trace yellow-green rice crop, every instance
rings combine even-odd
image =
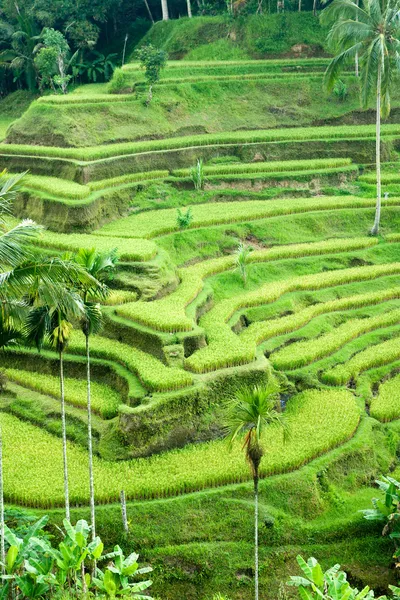
[[[400,322],[400,309],[390,311],[381,315],[377,315],[369,318],[353,319],[349,320],[333,330],[315,339],[306,340],[291,344],[272,354],[270,359],[275,368],[283,370],[290,370],[299,368],[334,352],[351,340],[365,333],[379,328],[388,327]]]
[[[317,316],[337,311],[348,310],[370,305],[377,304],[396,298],[400,298],[400,288],[398,287],[365,294],[358,294],[326,302],[321,302],[289,315],[280,318],[267,321],[254,322],[240,334],[240,338],[247,343],[253,340],[258,344],[268,339],[291,332],[304,326]]]
[[[378,394],[372,397],[370,408],[370,412],[371,416],[383,422],[391,421],[400,417],[400,375],[396,375],[395,377],[386,381],[379,386]]]
[[[181,369],[174,367],[168,367],[151,355],[138,349],[119,342],[115,340],[96,335],[91,337],[91,352],[92,356],[114,361],[125,366],[139,377],[144,386],[153,391],[167,391],[179,389],[188,386],[192,384],[192,375]],[[76,330],[68,347],[68,352],[83,354],[85,353],[85,341],[83,335]]]
[[[119,186],[127,184],[134,183],[146,180],[146,181],[166,178],[169,174],[169,170],[156,170],[158,171],[153,171],[138,173],[132,173],[117,177],[96,181],[90,182],[88,185],[91,191],[96,191]]]
[[[60,385],[58,377],[42,373],[39,376],[36,372],[6,368],[6,374],[9,379],[22,386],[55,398],[60,398]],[[92,400],[92,410],[104,418],[112,418],[116,416],[118,412],[118,407],[121,403],[121,398],[115,390],[108,386],[92,380],[91,384]],[[66,377],[65,382],[65,396],[66,402],[80,408],[86,408],[87,404],[87,385],[85,380]]]
[[[400,273],[400,263],[393,263],[371,266],[342,269],[297,277],[265,284],[256,290],[221,301],[201,319],[200,324],[207,333],[208,346],[197,351],[185,360],[186,367],[195,372],[202,373],[225,367],[229,367],[249,362],[254,359],[256,347],[255,339],[243,338],[235,335],[227,323],[236,311],[244,308],[273,302],[286,293],[294,291],[311,290],[316,290],[357,281],[366,281],[382,276]]]
[[[66,148],[47,146],[36,146],[12,144],[4,145],[1,149],[1,154],[10,155],[43,156],[74,159],[80,161],[92,161],[119,156],[147,152],[216,145],[230,145],[273,142],[278,141],[298,141],[375,138],[375,125],[344,125],[342,126],[305,127],[225,132],[214,134],[206,134],[137,142],[126,142],[81,148]],[[382,136],[398,136],[400,132],[400,124],[382,124]]]
[[[336,385],[345,385],[352,379],[356,379],[360,373],[375,367],[391,363],[400,358],[400,337],[395,338],[372,346],[363,351],[356,354],[346,363],[335,367],[322,375],[323,381],[329,384]]]
[[[193,209],[193,220],[189,228],[194,228],[261,219],[289,214],[298,214],[313,211],[365,208],[374,207],[374,199],[349,196],[336,197],[297,198],[263,201],[264,200],[232,201],[228,203],[198,204]],[[108,224],[95,232],[95,236],[104,236],[138,238],[151,238],[173,232],[178,230],[176,215],[176,209],[160,209],[136,214]],[[384,201],[385,206],[399,206],[400,198],[393,197]]]
[[[248,481],[250,474],[238,442],[231,451],[223,440],[201,444],[190,445],[185,448],[144,459],[120,462],[108,462],[95,457],[94,470],[96,482],[96,499],[99,504],[117,501],[121,489],[125,489],[128,499],[166,497],[215,486]],[[286,412],[291,432],[288,442],[283,446],[282,432],[276,429],[266,432],[265,441],[266,454],[261,464],[261,476],[279,473],[297,468],[317,456],[346,441],[354,434],[360,420],[360,412],[351,393],[343,390],[325,391],[309,390],[289,400]],[[46,508],[63,504],[62,458],[61,441],[48,433],[5,413],[0,413],[3,438],[5,484],[6,501]],[[75,445],[68,442],[68,450],[70,470],[70,494],[72,504],[86,502],[88,498],[87,452]]]
[[[79,200],[88,197],[90,193],[90,188],[87,186],[79,184],[73,181],[54,177],[26,174],[22,183],[23,188],[37,190],[50,195],[62,198],[73,199]]]
[[[150,240],[136,239],[131,240],[113,237],[107,238],[102,238],[87,234],[66,234],[45,230],[35,243],[44,247],[56,249],[62,251],[76,251],[80,248],[91,248],[95,247],[98,251],[105,251],[117,248],[120,259],[130,261],[148,261],[155,257],[157,252],[157,248],[154,242]]]
[[[205,175],[224,175],[261,172],[266,173],[271,172],[313,170],[317,170],[327,168],[334,168],[351,165],[351,158],[330,158],[328,159],[323,159],[280,161],[261,162],[224,164],[212,166],[204,166],[203,168]],[[190,169],[180,169],[172,171],[172,175],[179,177],[188,177],[190,174]]]
[[[129,303],[117,309],[117,314],[129,319],[165,332],[190,331],[193,327],[193,322],[185,313],[186,306],[195,299],[203,287],[203,280],[209,276],[235,267],[235,256],[227,256],[204,261],[195,265],[179,270],[180,285],[176,291],[161,299],[150,303],[146,302]],[[338,239],[306,244],[296,244],[274,247],[251,252],[248,257],[248,263],[264,262],[282,259],[342,252],[365,248],[376,244],[377,240],[370,237],[363,238]]]

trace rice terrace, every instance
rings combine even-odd
[[[0,0],[0,599],[146,598],[157,600],[325,600],[400,600],[400,0],[238,0],[232,1],[132,0]]]

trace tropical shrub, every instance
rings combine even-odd
[[[315,558],[309,558],[307,562],[299,555],[297,561],[303,574],[302,576],[292,576],[286,585],[297,587],[300,599],[314,600],[329,600],[333,598],[336,600],[371,600],[375,598],[373,591],[367,586],[361,591],[351,586],[347,579],[347,574],[340,570],[340,565],[337,564],[324,572],[321,566]]]

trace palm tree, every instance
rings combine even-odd
[[[259,468],[264,452],[262,443],[264,435],[270,427],[277,427],[283,430],[284,440],[287,435],[287,424],[283,415],[275,409],[277,388],[273,385],[263,386],[259,385],[252,388],[241,388],[228,406],[227,423],[227,436],[231,445],[239,438],[244,438],[243,445],[252,474],[254,486],[255,516],[255,600],[259,599],[258,517],[258,500]]]
[[[40,352],[45,340],[49,340],[59,354],[59,367],[62,434],[63,458],[64,486],[66,519],[70,521],[69,488],[66,425],[65,402],[64,367],[63,357],[72,333],[73,327],[71,320],[81,317],[84,312],[84,308],[80,297],[73,291],[64,288],[60,290],[60,300],[54,304],[46,304],[33,308],[27,317],[24,330],[27,343],[34,343]]]
[[[18,23],[17,30],[12,34],[10,47],[0,52],[0,65],[13,71],[19,76],[23,74],[25,78],[27,88],[31,91],[37,91],[37,73],[34,61],[35,50],[39,39],[35,22],[32,16],[29,15],[27,11],[22,12],[15,2],[16,14],[15,16]]]
[[[389,1],[382,6],[380,0],[364,0],[361,6],[351,0],[336,0],[323,11],[321,19],[323,24],[332,24],[327,40],[337,53],[326,70],[325,79],[328,89],[332,88],[342,69],[349,61],[357,57],[359,61],[362,105],[366,108],[372,96],[376,96],[376,156],[377,198],[374,224],[370,234],[377,235],[379,230],[381,210],[381,158],[380,141],[381,118],[387,117],[390,112],[390,95],[394,72],[400,70],[400,0]]]
[[[187,7],[188,17],[191,18],[192,18],[192,11],[191,4],[191,0],[187,0]]]
[[[93,279],[93,283],[79,285],[79,290],[85,309],[85,311],[81,319],[81,328],[85,336],[86,346],[87,390],[88,443],[89,467],[89,480],[91,523],[91,532],[93,541],[96,537],[95,512],[95,497],[93,465],[92,425],[91,404],[91,381],[90,358],[90,335],[98,333],[102,325],[102,318],[101,309],[99,304],[89,300],[104,298],[109,290],[104,284],[112,277],[118,259],[116,249],[106,252],[101,253],[94,249],[81,249],[74,255],[74,261],[90,275]]]
[[[1,530],[0,539],[0,560],[2,564],[1,569],[2,575],[5,575],[5,527],[4,504],[4,496],[3,473],[3,458],[2,435],[2,431],[0,426],[0,526]]]
[[[162,20],[166,21],[169,20],[169,14],[168,5],[168,1],[166,0],[161,0],[162,14]]]

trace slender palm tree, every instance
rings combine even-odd
[[[326,71],[325,78],[328,89],[332,88],[344,66],[357,57],[359,63],[362,105],[366,107],[373,96],[376,100],[376,159],[377,193],[375,219],[370,234],[377,235],[379,231],[381,208],[381,117],[386,118],[390,112],[390,96],[394,72],[400,70],[400,0],[389,1],[383,4],[380,0],[364,0],[361,6],[351,0],[335,0],[322,12],[321,19],[323,24],[332,25],[327,40],[336,53]]]
[[[0,526],[1,530],[0,537],[0,559],[2,564],[1,569],[2,575],[5,575],[5,527],[4,504],[4,493],[3,470],[3,454],[2,435],[2,431],[0,426]]]
[[[161,0],[162,16],[162,20],[166,21],[169,20],[168,0]]]
[[[80,321],[82,330],[85,336],[86,346],[87,392],[88,443],[89,467],[89,484],[92,540],[96,539],[95,508],[95,493],[93,465],[92,423],[91,404],[91,380],[90,357],[90,336],[99,332],[102,326],[102,315],[100,305],[92,300],[102,299],[107,295],[108,289],[105,283],[112,278],[118,258],[116,249],[102,253],[92,249],[80,249],[72,259],[94,279],[93,283],[81,284],[78,289],[85,307],[85,311]]]
[[[64,352],[70,339],[73,327],[71,321],[80,318],[84,313],[84,306],[78,294],[72,290],[60,286],[60,298],[55,304],[46,303],[33,308],[27,317],[24,330],[25,336],[28,343],[34,343],[40,352],[45,341],[49,340],[58,353],[59,359],[59,366],[62,436],[64,484],[65,506],[66,520],[70,520],[69,488],[67,447],[65,401],[64,368]]]
[[[282,429],[285,438],[288,432],[286,420],[282,414],[275,409],[277,388],[271,384],[267,386],[256,386],[252,388],[243,388],[237,392],[236,397],[228,404],[227,423],[227,436],[231,445],[239,438],[242,438],[247,460],[251,470],[254,486],[255,513],[255,528],[254,532],[255,540],[255,600],[259,599],[259,568],[258,545],[258,502],[259,470],[261,461],[264,454],[263,439],[267,437],[268,429],[277,427]]]
[[[191,4],[191,0],[187,0],[187,7],[188,17],[191,18],[192,18],[192,11]]]

